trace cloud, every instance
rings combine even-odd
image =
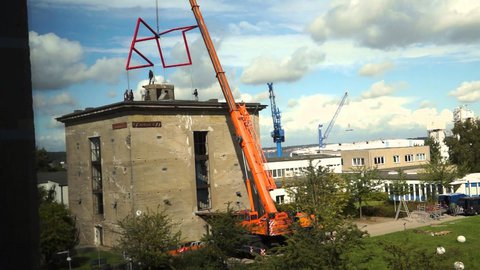
[[[124,72],[123,67],[125,59],[119,58],[103,58],[99,59],[90,67],[83,63],[84,59],[84,50],[78,42],[61,38],[52,33],[40,35],[35,32],[31,31],[29,36],[30,42],[30,52],[32,76],[32,85],[34,90],[56,90],[68,87],[71,85],[88,81],[93,81],[109,83],[113,84],[118,82],[120,77]]]
[[[255,32],[260,32],[265,26],[265,28],[271,26],[267,23],[260,23],[259,25],[255,25],[246,21],[241,21],[237,23],[230,23],[228,26],[228,33],[237,35],[242,33]]]
[[[65,92],[62,92],[53,96],[49,96],[42,94],[37,94],[33,95],[33,105],[35,112],[44,115],[57,115],[62,114],[66,112],[71,112],[71,108],[78,105],[77,101],[69,94]]]
[[[379,63],[373,64],[375,63],[370,63],[366,64],[359,69],[358,74],[362,76],[368,76],[370,77],[382,75],[387,71],[393,68],[393,63],[389,62],[381,62],[383,63]]]
[[[368,99],[352,98],[340,111],[329,136],[327,142],[342,142],[356,140],[370,140],[382,138],[400,138],[422,136],[427,136],[427,126],[431,124],[433,118],[438,123],[451,123],[454,115],[448,110],[439,111],[434,108],[409,109],[417,100],[413,98],[381,96],[375,99]],[[318,142],[318,124],[324,124],[324,132],[338,107],[338,97],[317,94],[308,96],[303,96],[296,100],[297,105],[286,109],[282,111],[282,125],[286,134],[286,145],[304,145]],[[272,129],[271,119],[266,111],[259,120],[263,131]],[[266,131],[261,141],[267,146],[271,144],[269,135]],[[352,128],[353,132],[346,132],[347,128]]]
[[[272,81],[277,82],[292,82],[298,80],[311,70],[320,62],[324,60],[325,56],[324,54],[314,50],[310,50],[304,47],[298,49],[289,57],[282,60],[273,59],[266,57],[257,58],[250,66],[246,67],[241,76],[242,83],[249,84],[261,84]]]
[[[186,87],[203,88],[210,87],[212,83],[217,82],[214,69],[202,38],[198,38],[188,45],[191,51],[192,65],[178,68],[175,71],[170,77],[173,82],[180,87]],[[179,60],[186,55],[183,42],[175,45],[172,51],[173,57],[177,60]],[[221,45],[219,43],[215,42],[216,47]]]
[[[36,145],[37,145],[46,149],[49,151],[65,151],[65,134],[63,128],[62,129],[58,128],[58,129],[51,130],[48,134],[36,135]]]
[[[471,81],[469,82],[464,82],[458,87],[454,90],[449,93],[449,96],[453,96],[456,97],[459,102],[472,103],[478,101],[480,101],[480,81]]]
[[[375,98],[389,95],[395,92],[395,87],[391,85],[386,84],[384,80],[382,80],[371,85],[370,89],[362,93],[361,97],[367,99],[371,98]]]
[[[480,38],[480,32],[476,30],[480,27],[480,3],[466,0],[444,1],[386,0],[382,1],[372,0],[365,1],[349,0],[340,0],[335,2],[326,13],[319,16],[309,25],[307,30],[315,41],[321,43],[333,39],[351,39],[362,46],[380,49],[389,49],[397,47],[406,47],[412,45],[425,44],[476,43]]]

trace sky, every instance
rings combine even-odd
[[[462,0],[333,0],[259,1],[197,0],[236,102],[257,102],[269,106],[260,112],[260,137],[263,148],[275,147],[271,134],[273,123],[267,82],[273,84],[276,105],[281,113],[281,123],[285,133],[284,146],[318,144],[318,126],[323,124],[323,132],[332,119],[344,94],[348,95],[325,142],[333,143],[425,137],[429,127],[447,128],[447,135],[453,124],[453,110],[461,105],[480,115],[480,1]],[[194,100],[193,90],[198,88],[199,100],[224,99],[198,28],[185,33],[193,65],[164,69],[154,41],[137,43],[136,48],[154,63],[154,67],[126,70],[127,59],[138,19],[145,21],[154,31],[163,32],[173,28],[196,25],[189,1],[167,0],[124,0],[106,1],[84,0],[28,0],[30,52],[32,75],[35,131],[37,147],[52,151],[65,151],[64,124],[57,121],[57,117],[90,107],[102,106],[122,101],[124,89],[133,89],[136,101],[140,99],[142,85],[148,84],[148,69],[154,70],[156,82],[174,83],[176,99]],[[181,32],[174,31],[160,37],[161,48],[166,64],[185,63],[187,55]],[[131,64],[143,64],[142,59],[134,53]],[[142,25],[138,37],[152,36]]]

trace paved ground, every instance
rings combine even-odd
[[[375,217],[370,217],[359,220],[354,221],[360,229],[368,232],[370,236],[374,236],[381,235],[404,230],[436,224],[438,224],[446,222],[461,219],[466,217],[461,215],[453,216],[447,215],[443,215],[438,219],[433,219],[425,217],[418,213],[412,212],[412,218],[399,218],[397,221],[393,218]]]

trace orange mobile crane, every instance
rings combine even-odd
[[[252,234],[263,236],[280,236],[292,233],[292,225],[295,218],[299,219],[302,226],[310,226],[308,219],[305,214],[299,213],[294,218],[285,212],[279,212],[276,207],[269,193],[270,190],[276,189],[276,185],[269,171],[265,169],[266,160],[261,147],[258,142],[252,120],[244,104],[237,104],[234,99],[224,71],[221,65],[198,5],[196,0],[189,0],[199,28],[207,49],[228,107],[232,123],[233,123],[236,135],[246,160],[262,206],[264,211],[262,215],[255,209],[254,198],[250,181],[247,176],[246,183],[249,199],[251,209],[243,212],[243,219],[242,224],[246,226]]]

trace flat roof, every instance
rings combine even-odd
[[[224,102],[219,102],[216,100],[200,101],[176,100],[144,101],[124,101],[103,106],[97,107],[89,107],[82,110],[76,110],[72,113],[66,114],[55,119],[58,121],[64,123],[79,121],[84,121],[90,119],[96,119],[102,117],[110,116],[116,114],[123,114],[127,115],[132,113],[153,114],[177,114],[181,113],[198,114],[228,114],[228,105]],[[249,111],[251,113],[255,114],[268,106],[258,103],[244,103]]]

